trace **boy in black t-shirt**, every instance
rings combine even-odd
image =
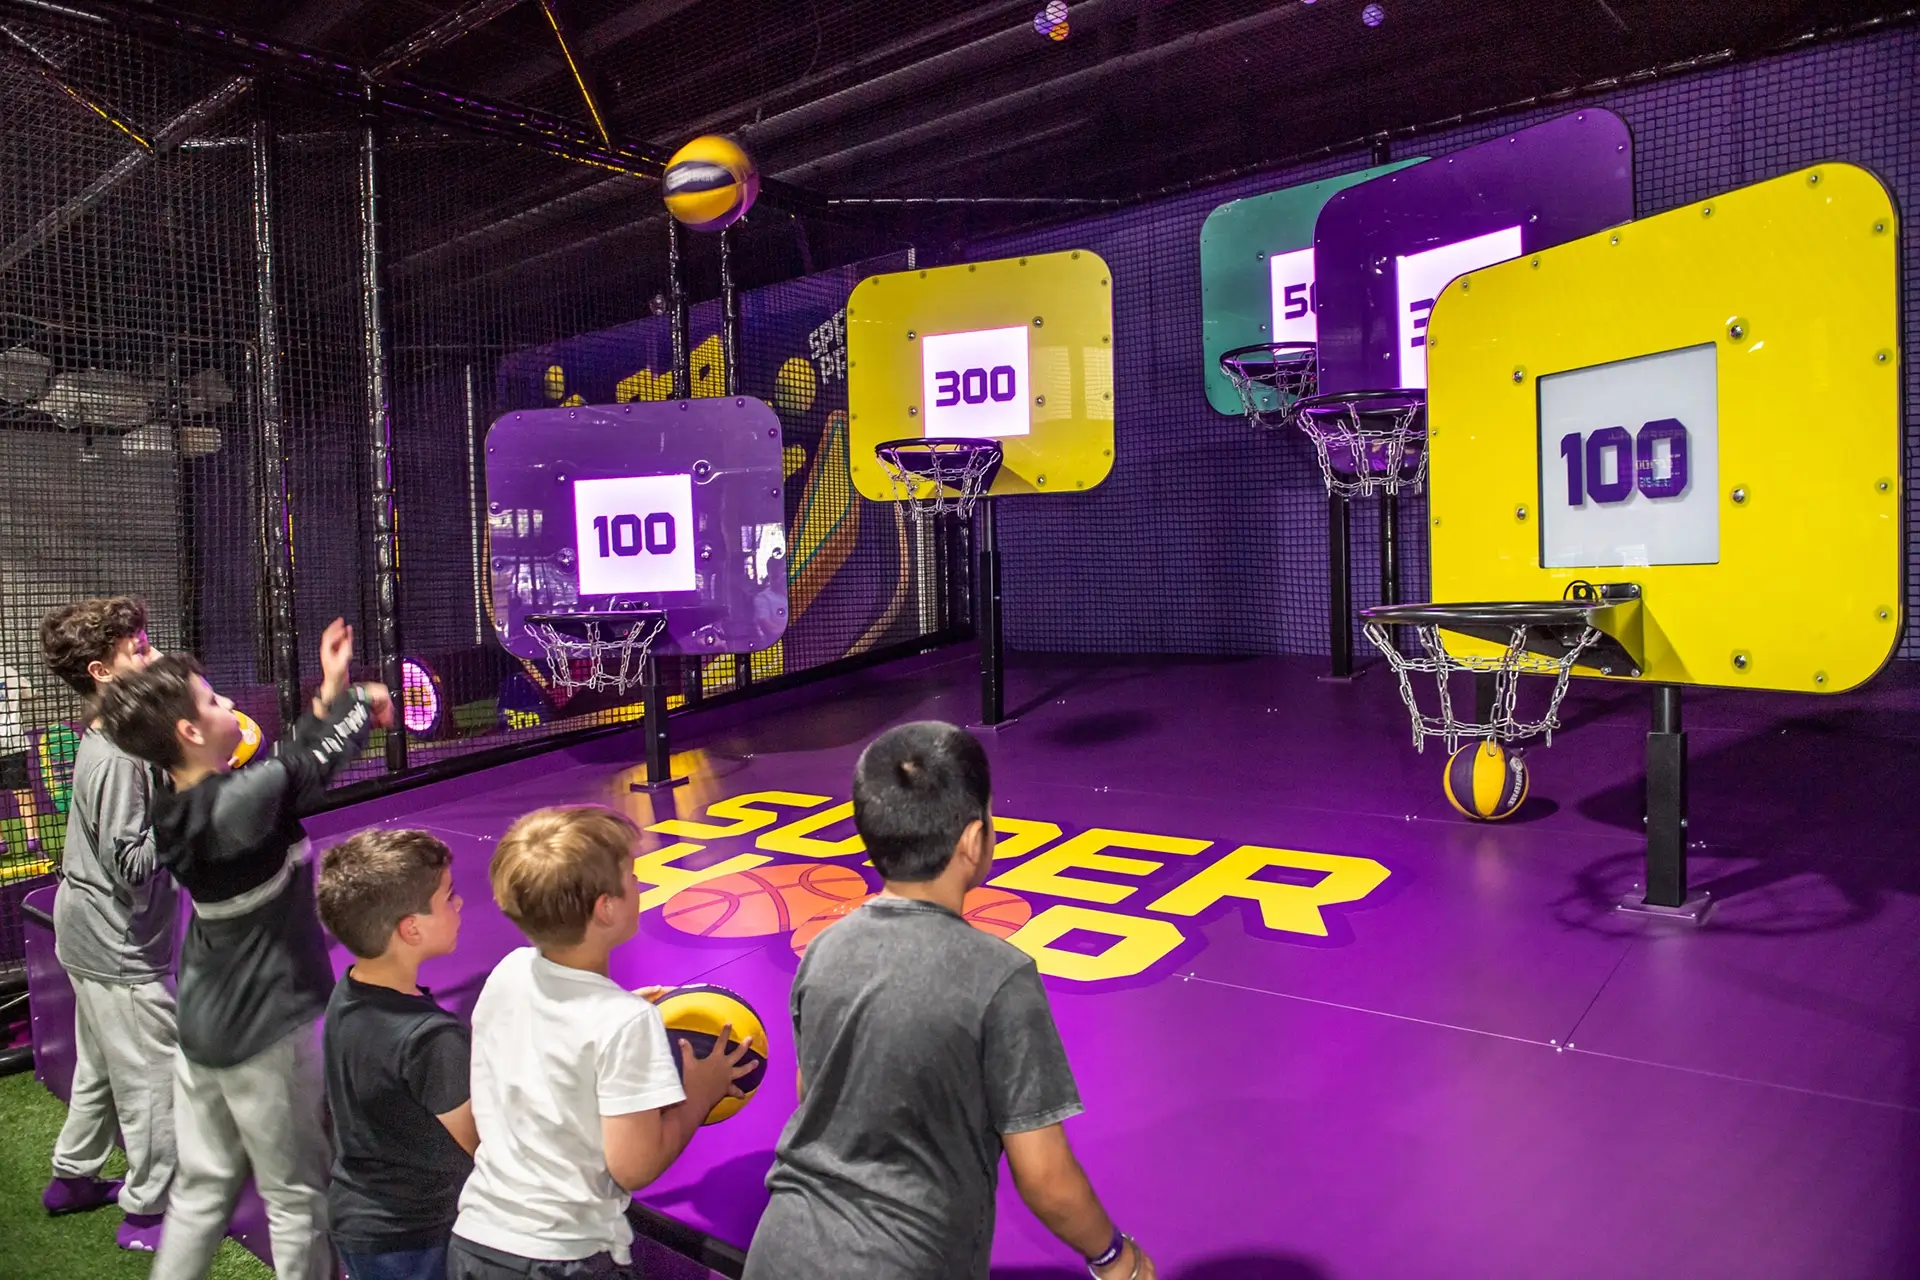
[[[266,1205],[274,1267],[278,1280],[329,1280],[335,1273],[327,1232],[325,1183],[329,1156],[317,1026],[333,981],[326,945],[315,911],[310,848],[299,818],[323,800],[328,781],[351,760],[374,727],[392,724],[392,700],[382,684],[349,685],[352,629],[337,619],[320,640],[321,688],[306,713],[271,755],[234,770],[230,761],[242,737],[231,701],[213,691],[191,656],[170,654],[103,687],[101,726],[114,744],[165,772],[150,807],[157,860],[193,898],[194,914],[182,949],[177,986],[178,1049],[173,1080],[178,1164],[150,1280],[201,1280],[206,1274],[249,1170]]]
[[[335,1152],[328,1198],[332,1236],[349,1280],[441,1280],[459,1198],[479,1142],[469,1095],[470,1036],[466,1027],[417,983],[422,962],[454,951],[462,902],[453,887],[450,850],[426,831],[375,829],[361,832],[324,853],[317,896],[321,920],[357,960],[335,987],[325,1015],[324,1047],[327,1094],[334,1124]]]

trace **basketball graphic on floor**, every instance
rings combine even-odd
[[[800,863],[762,867],[716,878],[680,891],[667,901],[661,913],[668,924],[681,932],[704,937],[727,938],[763,937],[785,933],[827,909],[865,899],[873,890],[860,872],[850,867],[828,863]]]
[[[970,891],[963,902],[963,917],[977,928],[1003,938],[1008,938],[1032,917],[1032,909],[1025,899],[1007,891],[982,887]],[[868,895],[859,899],[835,904],[800,924],[791,937],[790,944],[796,956],[804,955],[806,948],[820,933],[875,896]]]

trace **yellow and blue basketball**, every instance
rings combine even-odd
[[[682,1065],[679,1041],[689,1042],[696,1058],[710,1054],[724,1027],[733,1027],[729,1046],[749,1040],[753,1046],[742,1061],[754,1069],[735,1082],[745,1094],[745,1098],[725,1097],[709,1112],[703,1124],[714,1124],[733,1116],[749,1102],[764,1078],[766,1066],[766,1032],[758,1014],[741,996],[725,988],[703,983],[675,988],[656,1003],[668,1031],[676,1070]]]
[[[756,167],[744,149],[729,138],[706,134],[687,143],[672,156],[663,175],[663,195],[668,210],[675,219],[694,230],[715,231],[725,228],[746,214],[756,199],[760,180]]]
[[[234,713],[241,732],[241,739],[231,758],[231,767],[237,769],[252,760],[259,750],[263,739],[263,733],[258,723],[245,713],[236,709]]]
[[[1479,820],[1499,820],[1510,816],[1524,801],[1528,793],[1529,781],[1527,770],[1519,754],[1508,751],[1496,742],[1490,740],[1461,747],[1450,757],[1444,775],[1446,796],[1454,808],[1467,817]]]

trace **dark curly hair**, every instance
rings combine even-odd
[[[87,598],[51,611],[42,621],[39,638],[45,660],[52,671],[83,697],[93,698],[99,690],[88,669],[95,660],[110,665],[118,643],[147,629],[147,606],[140,597],[122,596]]]

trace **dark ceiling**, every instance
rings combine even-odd
[[[610,133],[619,141],[668,149],[700,131],[731,131],[744,138],[765,173],[831,196],[1129,197],[1165,186],[1694,59],[1740,58],[1882,18],[1911,19],[1914,9],[1895,0],[1082,0],[1067,6],[1070,37],[1056,43],[1034,29],[1045,0],[918,0],[467,0],[199,0],[172,7],[373,65],[457,13],[485,14],[487,21],[405,67],[409,79],[544,109],[591,125],[581,92],[563,59],[549,11],[567,37]]]

